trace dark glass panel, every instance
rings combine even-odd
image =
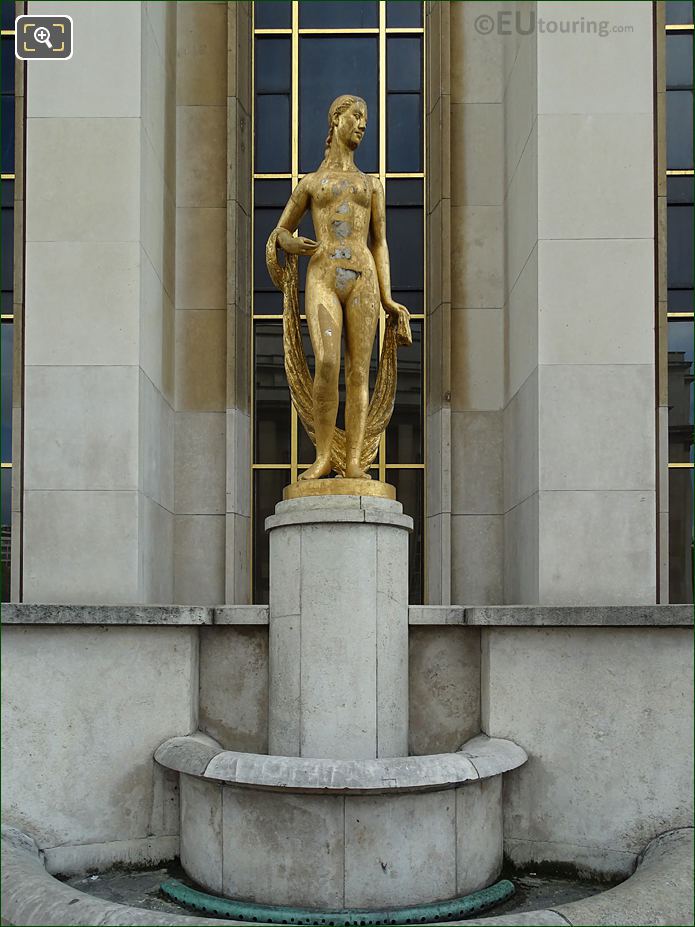
[[[15,28],[15,4],[14,0],[2,0],[1,5],[1,27],[3,30]]]
[[[666,35],[666,89],[692,89],[693,85],[693,33],[671,33]]]
[[[420,94],[389,94],[387,98],[387,172],[422,172],[422,98]]]
[[[328,130],[327,116],[329,107],[334,99],[345,93],[355,94],[366,101],[368,109],[368,128],[356,155],[356,163],[364,172],[376,172],[378,168],[378,128],[379,122],[378,99],[378,42],[375,36],[304,36],[300,38],[299,75],[300,173],[316,170],[324,155],[324,143]]]
[[[684,90],[667,91],[667,169],[688,169],[693,167],[693,92]]]
[[[315,448],[300,422],[299,427],[298,458],[300,464],[310,464],[315,459]],[[338,427],[344,428],[345,381],[344,370],[344,355],[341,359],[341,367],[339,379],[339,406],[337,418]],[[370,397],[373,391],[376,380],[379,353],[378,334],[373,346],[370,368]],[[314,365],[315,361],[314,354],[307,328],[303,322],[303,338],[304,348],[312,378],[314,374]]]
[[[417,179],[395,179],[387,180],[386,185],[386,202],[387,206],[421,206],[423,203],[423,180]]]
[[[14,327],[12,323],[7,322],[0,324],[1,352],[1,446],[0,450],[2,462],[12,462],[12,391],[13,369],[13,333]]]
[[[0,53],[1,63],[1,71],[0,78],[1,80],[2,94],[13,94],[15,83],[15,65],[14,42],[14,37],[3,37],[1,41]]]
[[[291,87],[291,41],[289,37],[274,37],[257,37],[255,47],[255,89],[257,94],[274,93],[290,93]]]
[[[3,95],[1,101],[1,173],[14,173],[15,124],[15,100],[13,96],[7,96]]]
[[[252,599],[255,604],[267,604],[269,600],[269,544],[268,535],[265,529],[265,519],[274,513],[276,504],[281,501],[284,487],[290,483],[290,470],[256,470],[253,474],[253,581]]]
[[[291,3],[287,0],[259,0],[255,0],[253,7],[255,17],[254,22],[255,28],[291,28]]]
[[[278,219],[291,194],[291,182],[285,179],[275,180],[262,180],[256,180],[254,183],[254,207],[272,207],[277,209],[277,213]]]
[[[278,321],[256,321],[254,328],[254,463],[290,463],[290,399],[284,367],[284,356],[282,338],[282,323]]]
[[[398,375],[396,399],[393,415],[386,433],[386,459],[388,464],[399,463],[421,463],[423,459],[423,408],[422,321],[414,320],[410,322],[414,341],[411,346],[399,348],[397,363]]]
[[[386,5],[386,22],[387,28],[422,27],[422,8],[423,4],[417,0],[389,0]]]
[[[421,207],[387,207],[387,235],[389,247],[392,289],[397,290],[423,290],[423,212]]]
[[[279,291],[274,289],[272,290],[254,290],[254,314],[261,315],[271,315],[282,314],[283,310],[283,294]]]
[[[695,309],[695,295],[692,289],[668,289],[668,312],[693,312]]]
[[[14,180],[4,180],[0,182],[1,196],[1,204],[3,208],[13,208],[14,204]]]
[[[424,592],[423,585],[424,523],[423,489],[424,477],[423,471],[418,469],[386,469],[386,481],[396,486],[397,500],[402,503],[404,513],[414,518],[414,529],[409,539],[409,604],[422,604]]]
[[[5,602],[10,600],[11,570],[11,491],[12,469],[2,469],[1,474],[1,502],[2,514],[0,530],[0,558],[1,580],[1,600]]]
[[[668,203],[693,204],[693,193],[695,185],[693,176],[669,176],[667,179],[667,195]]]
[[[684,604],[693,602],[693,504],[694,500],[693,485],[694,469],[679,469],[671,468],[669,472],[669,594],[670,602]]]
[[[422,62],[421,58],[422,40],[420,36],[400,36],[387,38],[387,92],[420,92],[422,85]]]
[[[378,27],[378,2],[359,2],[359,0],[330,0],[330,2],[318,2],[312,0],[308,2],[299,2],[299,28],[371,28]]]
[[[1,212],[1,232],[0,241],[1,249],[1,287],[3,291],[8,291],[13,289],[14,232],[14,210],[11,208],[3,208]]]
[[[668,394],[669,416],[669,462],[683,462],[692,460],[693,444],[693,340],[694,325],[692,320],[677,320],[671,319],[668,323]]]
[[[691,288],[693,284],[693,255],[694,251],[693,228],[693,206],[669,205],[667,209],[667,254],[668,282],[670,286],[681,288]]]
[[[260,173],[288,173],[291,169],[291,159],[290,100],[289,95],[256,95],[255,127],[255,172]]]
[[[693,3],[689,0],[675,0],[675,3],[671,0],[667,0],[666,5],[666,15],[665,19],[667,24],[680,24],[693,23]]]
[[[0,304],[2,313],[13,313],[13,292],[3,290],[1,294],[1,299]]]
[[[405,305],[411,314],[418,314],[424,312],[424,295],[422,290],[392,290],[392,295],[395,301]]]

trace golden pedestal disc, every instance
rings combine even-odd
[[[374,480],[353,479],[336,477],[311,480],[300,480],[285,487],[283,491],[283,500],[314,496],[348,495],[377,497],[392,500],[396,500],[396,490],[394,486],[380,481]]]

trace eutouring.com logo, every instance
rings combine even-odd
[[[605,37],[612,33],[633,33],[633,26],[625,24],[613,24],[607,20],[593,20],[582,17],[575,19],[546,19],[539,17],[532,11],[525,12],[499,11],[495,15],[481,14],[474,20],[474,27],[480,35],[510,35],[514,34],[529,35],[534,33],[552,35],[581,35]]]

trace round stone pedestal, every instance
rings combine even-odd
[[[413,520],[404,514],[399,502],[381,498],[333,495],[301,498],[280,502],[265,524],[270,535],[269,692],[269,753],[281,755],[343,759],[367,759],[408,754],[408,536]]]

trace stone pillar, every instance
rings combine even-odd
[[[407,545],[413,519],[402,514],[402,504],[390,500],[351,496],[329,496],[297,499],[279,503],[265,525],[270,533],[270,617],[269,754],[347,759],[405,756],[408,751],[408,654]]]

